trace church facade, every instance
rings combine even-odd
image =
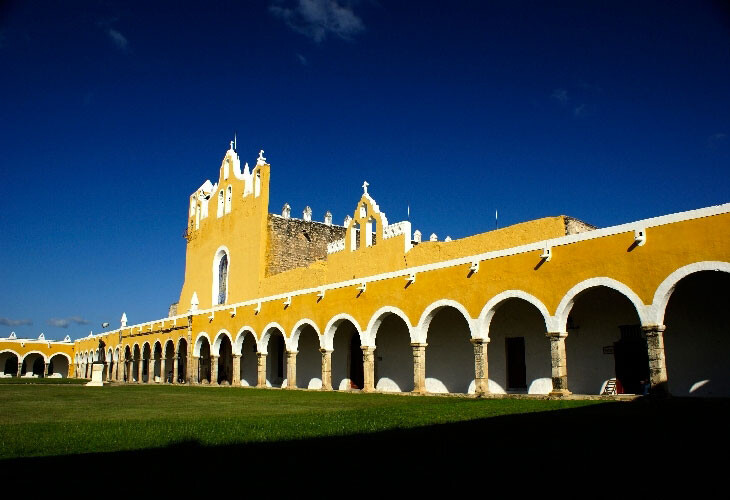
[[[189,198],[185,278],[178,302],[172,305],[167,317],[131,325],[124,314],[119,328],[57,347],[70,358],[65,376],[89,378],[92,363],[103,357],[106,380],[121,383],[196,384],[394,392],[488,394],[643,394],[648,392],[703,396],[730,396],[730,371],[726,362],[730,339],[730,324],[725,313],[730,287],[730,203],[598,229],[568,216],[547,217],[460,239],[424,237],[408,221],[390,222],[364,182],[362,196],[340,226],[328,212],[317,222],[308,206],[297,219],[286,204],[280,215],[269,213],[270,166],[261,152],[253,168],[242,164],[232,144],[222,160],[216,184],[206,180]],[[27,372],[25,353],[13,351],[18,339],[0,339],[0,355],[16,359],[16,373]],[[56,353],[49,346],[44,362]]]

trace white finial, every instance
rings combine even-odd
[[[421,243],[422,239],[422,233],[419,231],[421,230],[415,230],[413,234],[413,240],[417,243]]]
[[[369,183],[366,181],[365,181],[362,186],[364,191],[364,194],[368,194],[367,187],[368,189]]]
[[[352,219],[352,217],[348,215],[347,215],[344,220],[344,224],[342,224],[346,227],[348,227]]]
[[[70,342],[71,340],[70,336],[68,335],[65,336],[63,341],[66,342]]]
[[[306,221],[311,221],[312,215],[312,211],[311,207],[308,206],[307,205],[303,211],[303,220]]]
[[[15,339],[16,337],[16,335],[14,331],[12,332],[11,333],[9,337],[11,339]]]
[[[123,312],[121,319],[121,327],[126,327],[127,325],[127,319],[126,312]]]
[[[331,226],[332,224],[332,215],[330,211],[326,211],[324,219],[325,225]]]
[[[436,234],[434,233],[432,233],[430,237],[430,241],[434,242],[439,240]]]
[[[291,212],[291,208],[289,204],[287,203],[285,203],[282,209],[282,217],[287,218],[287,219],[290,218]]]
[[[237,148],[237,142],[236,133],[234,132],[233,149],[236,150]]]
[[[257,166],[260,166],[265,165],[266,159],[263,155],[264,153],[264,149],[260,150],[259,155],[257,161]]]
[[[234,148],[234,142],[233,140],[231,141],[230,142],[229,150],[233,150]]]
[[[196,292],[195,291],[191,299],[191,306],[190,310],[192,311],[196,311],[198,307],[199,303],[199,300]]]
[[[453,241],[452,240],[452,238],[451,237],[447,235],[447,236],[444,241],[447,242]]]
[[[45,340],[44,332],[43,334],[42,332],[38,338],[38,340]]]

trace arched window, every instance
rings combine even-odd
[[[224,254],[220,260],[218,272],[218,304],[224,304],[226,301],[227,289],[228,259],[227,254]]]
[[[223,216],[224,212],[224,192],[222,189],[219,193],[218,201],[218,205],[217,216],[219,218]]]
[[[232,186],[229,185],[227,188],[227,193],[225,201],[225,213],[230,213],[231,209],[232,199]]]

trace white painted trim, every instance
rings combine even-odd
[[[284,339],[286,345],[286,331],[279,323],[275,322],[271,322],[266,325],[262,331],[261,337],[257,343],[257,351],[264,354],[268,354],[268,343],[271,336],[271,329],[278,329],[282,335]]]
[[[631,301],[636,310],[642,325],[646,325],[650,324],[651,320],[648,314],[648,308],[634,291],[624,284],[614,279],[606,277],[598,277],[585,280],[572,287],[563,297],[556,310],[554,327],[557,331],[566,332],[567,320],[569,314],[573,307],[576,296],[587,289],[601,286],[613,289],[622,294]]]
[[[0,354],[7,352],[14,354],[15,354],[19,361],[21,359],[19,353],[11,349],[2,349],[1,351],[0,349]]]
[[[321,338],[322,343],[321,347],[330,351],[334,350],[333,345],[333,338],[336,331],[342,321],[346,320],[352,323],[355,327],[360,337],[361,345],[363,341],[363,332],[358,322],[350,315],[346,313],[340,313],[333,317],[327,324],[324,330],[324,333]]]
[[[287,349],[291,351],[298,351],[298,344],[301,331],[306,324],[312,327],[317,335],[320,345],[322,344],[320,330],[314,321],[308,318],[303,318],[298,321],[293,327],[289,338],[287,344]]]
[[[24,354],[20,361],[20,363],[24,362],[27,357],[32,354],[40,354],[44,361],[44,363],[48,363],[48,357],[43,353],[42,352],[33,350],[34,351],[29,351],[25,353]]]
[[[438,311],[445,307],[451,307],[457,309],[462,315],[466,321],[468,326],[471,338],[475,337],[476,329],[474,323],[476,322],[471,317],[466,308],[460,303],[456,301],[448,299],[442,299],[434,302],[426,307],[419,320],[418,324],[414,330],[414,343],[426,343],[427,339],[428,329],[433,318]]]
[[[210,338],[206,332],[200,332],[196,337],[194,342],[193,351],[193,357],[200,357],[200,350],[202,343],[202,338],[205,338],[208,342],[210,347],[212,344]],[[211,351],[212,353],[212,348]]]
[[[534,306],[541,314],[544,320],[546,327],[546,332],[555,331],[554,319],[550,314],[546,306],[538,299],[534,296],[521,290],[507,290],[498,294],[490,299],[483,308],[478,318],[475,323],[476,329],[475,336],[489,341],[489,329],[494,315],[502,304],[509,299],[519,299],[527,302]]]
[[[362,345],[365,345],[375,347],[375,342],[378,329],[387,316],[392,314],[401,318],[405,323],[408,329],[410,341],[415,342],[419,341],[414,336],[415,331],[408,317],[401,309],[390,306],[384,306],[377,310],[372,316],[364,333],[362,341]]]
[[[59,356],[60,355],[66,357],[67,360],[70,366],[73,362],[71,358],[67,353],[61,352],[55,352],[48,358],[48,362],[50,362],[55,356]]]
[[[678,282],[689,275],[703,271],[714,271],[730,273],[730,263],[719,261],[703,261],[684,266],[676,270],[667,276],[658,287],[654,295],[652,304],[649,308],[653,324],[659,325],[663,325],[666,308]]]
[[[249,326],[243,326],[238,332],[235,339],[235,343],[233,345],[233,355],[242,355],[242,345],[245,340],[245,336],[248,332],[253,336],[255,345],[258,341],[257,334],[253,328]]]
[[[220,346],[222,340],[222,336],[227,336],[231,345],[233,351],[233,339],[229,331],[225,329],[221,329],[216,335],[215,339],[211,345],[211,354],[215,356],[219,356],[219,352]]]
[[[542,252],[546,245],[556,247],[623,233],[630,233],[633,237],[634,229],[654,227],[680,222],[730,213],[730,202],[721,205],[713,206],[651,218],[581,233],[544,240],[523,245],[419,266],[409,267],[400,270],[374,275],[367,277],[321,285],[311,288],[288,291],[275,295],[251,299],[232,304],[224,304],[204,310],[195,311],[196,315],[208,314],[215,311],[229,309],[233,307],[243,307],[265,302],[285,300],[289,295],[293,297],[354,286],[366,283],[404,277],[414,273],[419,273],[459,266],[470,266],[475,261],[483,261],[532,252]],[[169,320],[186,319],[188,314],[184,313],[167,319]],[[126,328],[137,328],[152,324],[156,321],[142,323]],[[119,330],[113,330],[103,335],[113,334]],[[85,338],[95,338],[103,334],[97,334]],[[231,261],[229,252],[229,277]],[[539,254],[534,257],[539,260]]]

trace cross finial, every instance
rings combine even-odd
[[[366,181],[365,181],[362,186],[364,191],[364,194],[366,194],[368,193],[367,189],[369,185],[370,184]]]
[[[234,141],[230,141],[230,149],[233,150]]]

